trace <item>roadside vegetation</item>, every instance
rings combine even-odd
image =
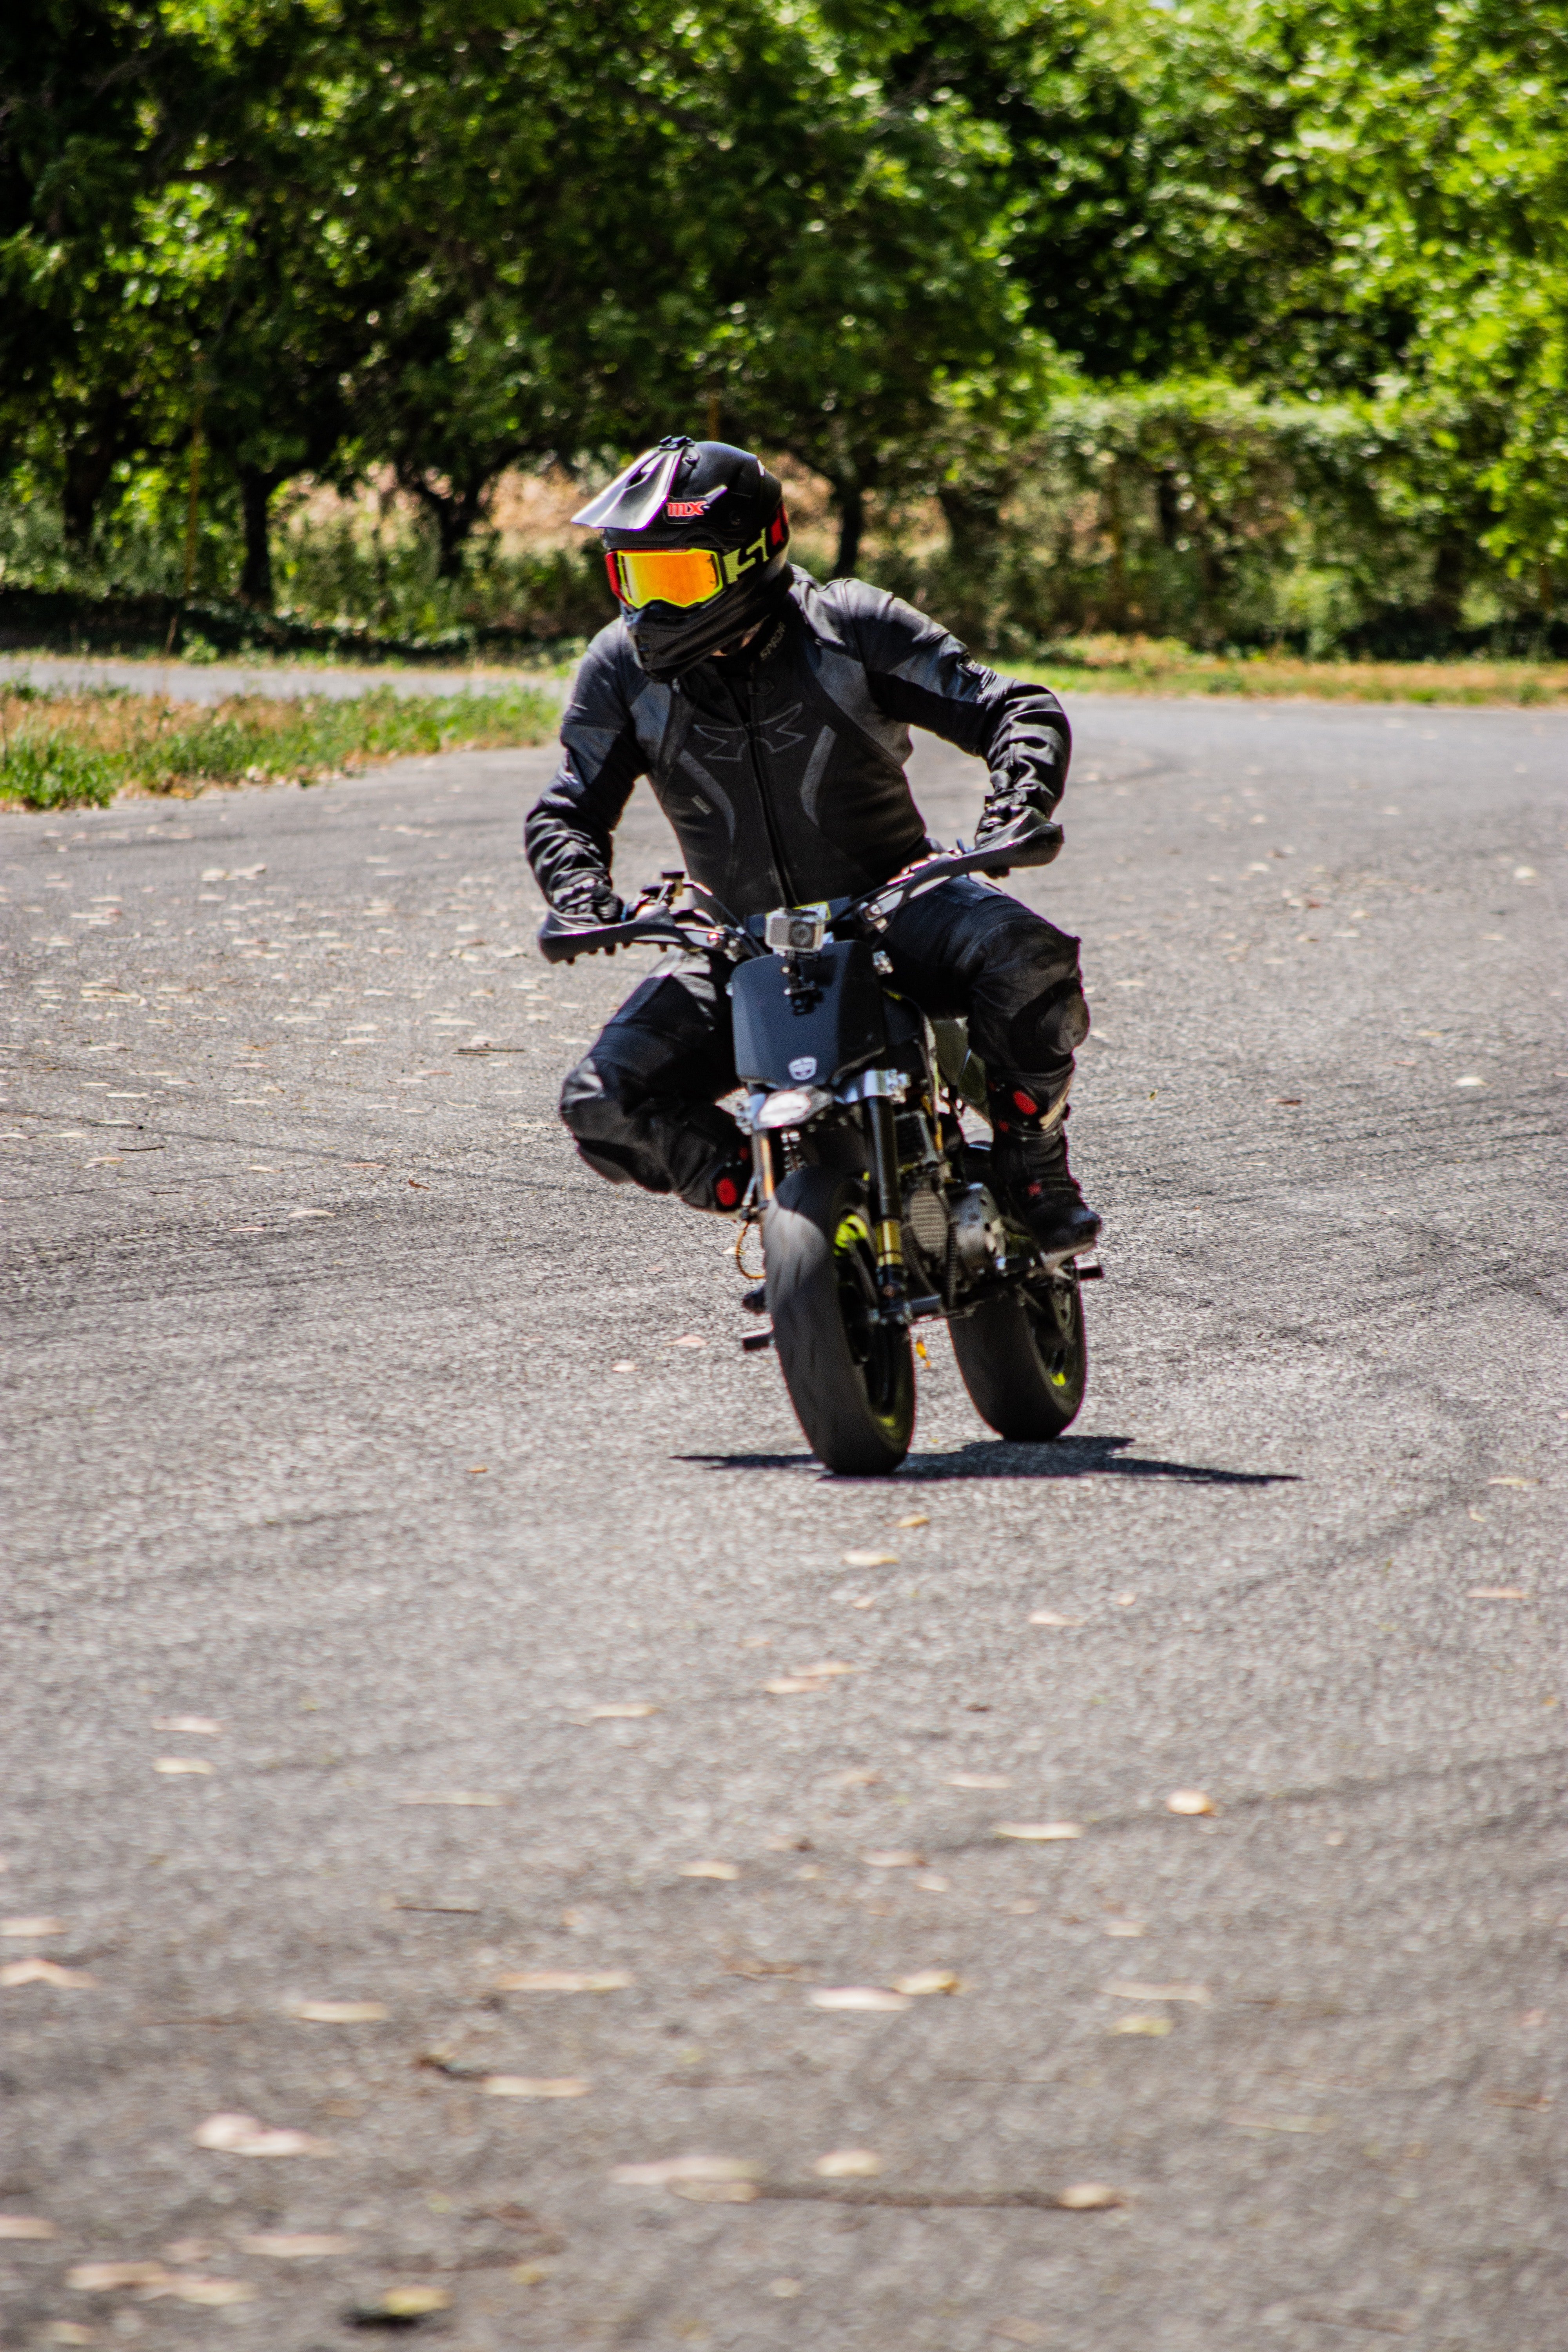
[[[1058,689],[1142,695],[1207,696],[1454,706],[1568,707],[1568,662],[1464,660],[1452,662],[1316,661],[1258,649],[1247,655],[1204,655],[1178,642],[1105,635],[1070,639],[1041,649],[1035,667]]]
[[[491,693],[400,696],[384,687],[344,701],[315,696],[288,702],[248,695],[205,707],[119,689],[56,696],[24,688],[0,691],[0,798],[35,809],[107,803],[121,792],[187,795],[210,786],[290,781],[306,784],[407,754],[539,743],[552,736],[559,716],[557,703],[533,688],[507,687]]]
[[[1568,0],[1035,0],[695,1],[679,12],[633,0],[595,12],[524,0],[488,12],[452,1],[263,0],[15,0],[0,35],[0,640],[160,646],[190,625],[218,646],[499,653],[583,636],[605,614],[604,581],[539,486],[581,490],[671,429],[719,435],[786,460],[813,569],[863,572],[921,599],[998,656],[1080,634],[1172,639],[1220,660],[1254,651],[1370,661],[1568,657]]]

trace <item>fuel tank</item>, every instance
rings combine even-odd
[[[742,1082],[773,1088],[809,1084],[828,1087],[879,1058],[886,1050],[887,1034],[882,991],[867,941],[831,941],[811,955],[759,957],[738,966],[731,983],[736,1068]]]

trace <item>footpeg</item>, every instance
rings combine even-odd
[[[760,1284],[743,1292],[740,1302],[744,1311],[753,1315],[762,1315],[767,1311],[766,1290],[765,1284]]]
[[[749,1333],[742,1336],[740,1343],[744,1352],[759,1352],[773,1347],[774,1335],[770,1328],[767,1331]]]

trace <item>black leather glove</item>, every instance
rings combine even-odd
[[[553,892],[552,902],[558,913],[606,925],[622,924],[626,919],[626,908],[606,875],[582,872],[571,877]]]
[[[1049,822],[1058,795],[1042,782],[1027,777],[1016,779],[994,775],[975,835],[975,847],[984,847],[989,839],[1026,819]],[[998,877],[1010,869],[996,868]]]

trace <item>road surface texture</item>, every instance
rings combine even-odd
[[[1054,1448],[992,1442],[934,1332],[913,1454],[892,1482],[833,1481],[807,1455],[770,1355],[745,1355],[730,1227],[591,1178],[552,1119],[557,1080],[637,974],[629,961],[539,964],[518,831],[550,755],[500,751],[408,762],[350,782],[0,819],[8,984],[10,1669],[4,1718],[5,2342],[331,2352],[398,2328],[450,2351],[1320,2352],[1397,2337],[1426,2352],[1560,2352],[1563,2342],[1562,1865],[1563,1457],[1563,914],[1568,716],[1082,700],[1065,858],[1022,887],[1084,940],[1096,1024],[1075,1099],[1074,1154],[1108,1227],[1083,1417]],[[922,742],[917,782],[937,832],[971,829],[979,771]],[[627,880],[670,860],[657,814],[638,799],[623,835]]]

